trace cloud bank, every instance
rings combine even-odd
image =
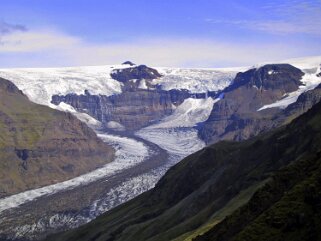
[[[38,31],[14,32],[2,36],[0,47],[0,55],[2,55],[0,62],[1,67],[14,67],[18,66],[25,67],[35,66],[40,67],[74,65],[95,65],[120,63],[126,60],[131,60],[137,63],[143,63],[156,66],[210,67],[243,66],[271,60],[278,60],[295,56],[300,54],[297,48],[293,48],[287,44],[270,44],[262,45],[238,43],[233,43],[204,39],[164,38],[157,38],[146,40],[142,39],[138,39],[127,42],[118,43],[100,44],[89,43],[78,37],[68,35],[60,32],[47,30],[36,30]]]

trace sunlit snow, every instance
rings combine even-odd
[[[66,181],[36,189],[27,191],[14,195],[1,199],[0,200],[0,212],[1,212],[7,209],[13,208],[30,201],[45,195],[51,195],[58,192],[62,190],[73,188],[77,186],[89,183],[114,174],[120,171],[138,164],[142,162],[149,155],[149,151],[147,147],[141,142],[128,138],[111,135],[104,133],[97,134],[102,140],[111,145],[116,149],[116,159],[112,162],[107,164],[101,168],[100,168],[88,173]]]

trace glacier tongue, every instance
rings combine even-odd
[[[52,195],[63,190],[73,190],[76,186],[84,185],[104,177],[108,179],[113,175],[121,174],[122,171],[146,161],[154,152],[146,145],[147,141],[153,142],[169,154],[168,158],[159,166],[153,167],[145,173],[122,180],[120,184],[113,187],[90,205],[90,214],[84,211],[75,216],[71,214],[55,214],[49,217],[45,216],[34,223],[17,226],[15,230],[16,235],[23,237],[27,234],[32,236],[42,232],[46,232],[46,228],[75,227],[94,218],[98,215],[152,188],[165,172],[172,166],[188,155],[205,147],[205,143],[199,139],[197,131],[194,127],[208,118],[215,102],[212,98],[200,99],[189,98],[176,108],[173,114],[163,119],[158,123],[136,132],[136,135],[148,141],[136,140],[131,138],[112,135],[105,133],[98,133],[98,137],[113,146],[116,150],[116,160],[94,171],[64,182],[17,194],[0,200],[0,213],[5,214],[4,210],[14,208],[37,199],[44,196]],[[108,96],[121,93],[121,83],[111,78],[109,73],[116,68],[123,68],[129,66],[94,66],[90,67],[61,68],[39,69],[22,69],[0,70],[0,76],[9,79],[14,83],[28,96],[31,101],[49,106],[53,108],[71,113],[95,130],[101,128],[101,123],[87,114],[78,112],[71,106],[65,103],[61,103],[57,106],[50,103],[52,95],[58,94],[65,95],[70,93],[81,94],[86,90],[91,94]],[[203,93],[220,90],[229,85],[239,69],[220,70],[208,69],[178,69],[162,68],[164,76],[155,80],[155,84],[160,84],[164,90],[177,89],[186,89],[192,92]],[[108,122],[109,128],[121,130],[122,126],[116,122]]]
[[[160,123],[156,124],[146,127],[147,130],[161,128],[165,128],[188,127],[193,127],[197,125],[197,123],[203,122],[207,120],[213,108],[214,103],[220,100],[218,99],[213,100],[211,97],[206,99],[197,99],[189,98],[184,100],[184,102],[175,109],[173,114],[162,119]]]
[[[141,142],[129,138],[111,135],[106,133],[99,133],[98,135],[102,140],[111,145],[116,149],[116,158],[112,163],[108,163],[104,166],[86,174],[77,177],[63,182],[24,192],[1,199],[0,200],[0,213],[5,210],[12,208],[14,208],[43,196],[47,195],[51,195],[63,190],[69,189],[92,182],[99,179],[113,175],[125,169],[133,166],[144,161],[149,155],[149,149]]]

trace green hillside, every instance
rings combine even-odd
[[[190,240],[196,237],[200,240],[281,240],[281,230],[274,230],[275,236],[271,239],[270,232],[272,228],[265,223],[267,219],[272,220],[271,215],[277,220],[272,223],[288,219],[286,211],[299,207],[307,211],[303,220],[304,227],[310,227],[309,222],[316,219],[314,233],[310,229],[309,233],[318,237],[316,232],[320,229],[318,212],[310,212],[321,203],[317,197],[319,192],[318,175],[320,163],[321,139],[321,102],[309,111],[286,126],[243,142],[221,142],[207,147],[183,160],[167,172],[154,189],[110,211],[88,224],[77,229],[51,237],[47,240],[93,240],[101,241],[114,240],[147,240],[151,241],[178,240]],[[310,205],[305,203],[306,188],[313,190],[311,199],[317,204]],[[298,231],[302,236],[294,235],[303,238],[308,230]],[[261,235],[266,235],[266,239],[260,239]],[[275,211],[277,216],[272,215]]]
[[[70,114],[54,110],[48,107],[40,105],[30,102],[26,96],[13,84],[10,81],[0,78],[0,197],[7,196],[15,193],[65,180],[94,169],[106,163],[112,159],[113,155],[113,150],[97,138],[96,134],[84,124]]]

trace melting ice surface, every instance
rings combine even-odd
[[[77,186],[89,183],[99,179],[113,175],[120,171],[138,164],[144,160],[149,154],[149,150],[144,144],[133,139],[111,135],[105,133],[101,133],[97,135],[104,141],[108,143],[113,146],[116,150],[116,159],[112,162],[107,164],[101,168],[95,170],[86,174],[77,177],[60,183],[55,184],[32,190],[27,191],[14,195],[5,198],[0,200],[0,212],[1,212],[7,209],[13,208],[30,201],[45,195],[50,195],[58,192],[64,190],[73,188]]]
[[[169,116],[164,118],[157,124],[152,125],[146,128],[147,130],[163,128],[189,127],[194,127],[198,123],[203,122],[207,120],[212,110],[213,106],[219,99],[215,99],[210,98],[204,99],[198,99],[188,98],[180,105],[174,110],[173,114]]]

